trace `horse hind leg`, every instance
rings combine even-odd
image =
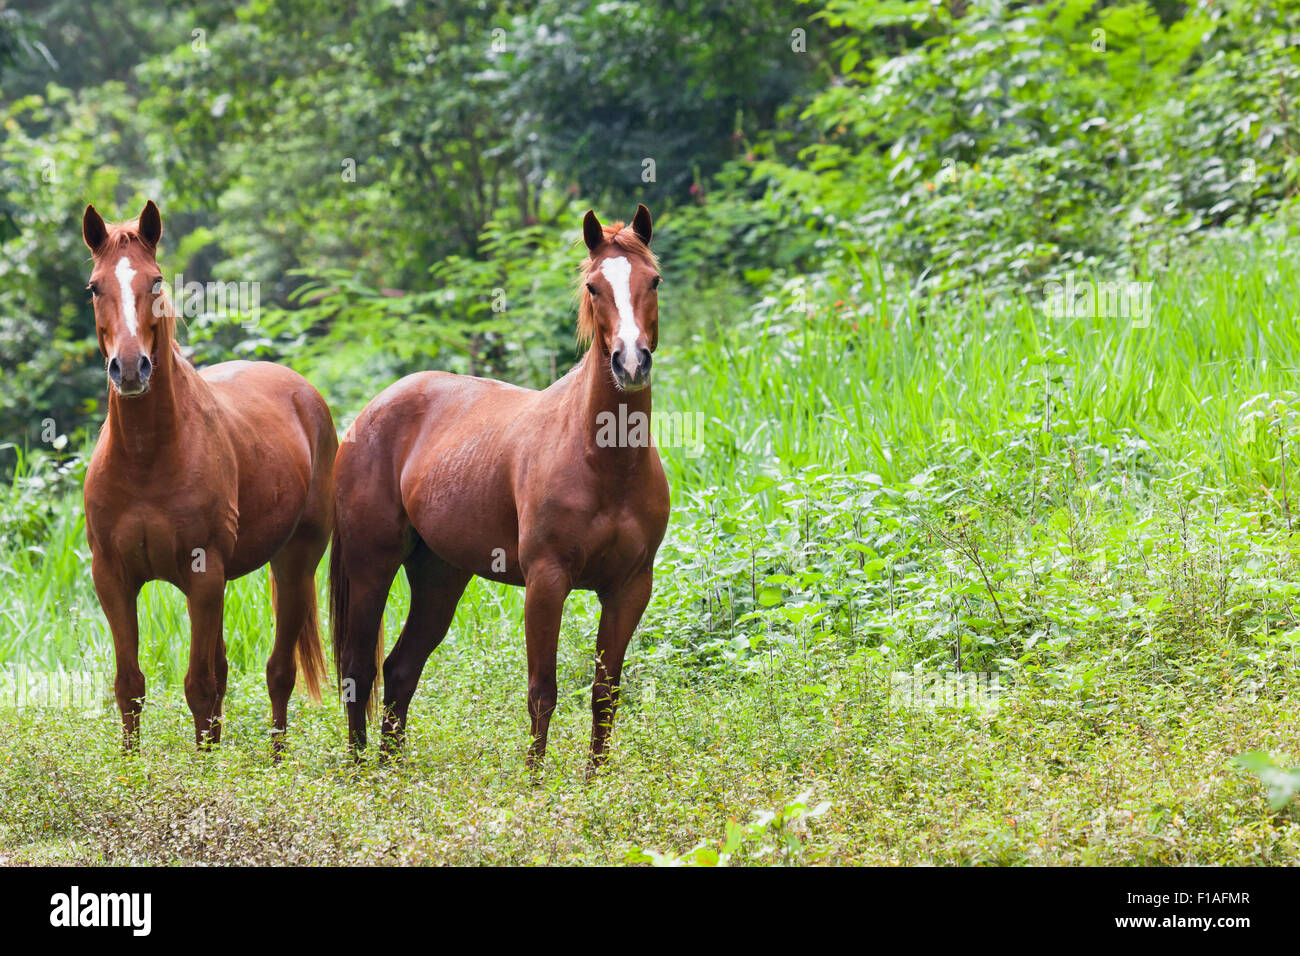
[[[315,581],[315,574],[333,531],[333,463],[337,447],[333,423],[323,401],[318,398],[315,423],[317,441],[312,460],[312,478],[304,508],[292,538],[271,561],[272,598],[276,622],[276,635],[266,672],[272,708],[273,751],[278,759],[283,749],[287,732],[288,703],[296,682],[297,671],[301,670],[309,696],[314,701],[320,701],[320,683],[324,670],[323,652],[320,637]],[[304,424],[310,429],[313,424],[304,409]]]
[[[351,534],[341,524],[335,536],[330,559],[330,607],[335,659],[341,695],[347,712],[349,729],[349,746],[355,756],[367,746],[367,719],[373,711],[375,683],[382,651],[381,633],[383,616],[391,584],[410,547],[400,531],[395,534]]]
[[[387,451],[354,439],[343,443],[334,462],[333,490],[334,537],[330,555],[329,598],[333,651],[340,693],[347,712],[349,747],[355,757],[366,745],[367,721],[375,706],[375,685],[381,658],[381,626],[393,578],[419,542],[404,510],[397,476]]]
[[[400,749],[404,741],[409,707],[425,663],[432,652],[443,640],[454,617],[456,608],[471,575],[453,567],[434,554],[423,542],[419,542],[404,563],[411,594],[410,610],[399,639],[384,664],[384,719],[382,727],[383,751],[389,753]]]
[[[300,668],[310,697],[316,701],[320,700],[320,682],[324,667],[319,631],[315,583],[315,571],[322,555],[327,534],[309,533],[295,538],[271,562],[272,596],[276,622],[275,641],[265,670],[272,711],[273,750],[278,758],[283,751],[287,729],[288,705]]]

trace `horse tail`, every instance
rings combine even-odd
[[[323,656],[319,636],[314,574],[310,577],[305,599],[307,606],[301,627],[294,640],[294,651],[298,670],[304,679],[306,691],[312,701],[318,704],[321,700],[320,678],[324,668]],[[277,618],[277,634],[279,615],[279,599],[276,573],[268,575],[271,605]]]
[[[313,585],[309,593],[307,613],[296,643],[296,657],[299,668],[305,682],[307,692],[311,700],[317,703],[321,701],[320,683],[325,669],[322,646],[319,633],[318,610],[315,588]]]
[[[342,681],[343,653],[348,643],[347,626],[349,587],[343,559],[340,530],[336,527],[333,541],[330,548],[329,575],[329,603],[333,654],[336,674],[337,691],[342,695]]]
[[[336,526],[331,550],[329,572],[329,595],[332,643],[338,691],[342,697],[344,676],[343,671],[344,659],[349,650],[361,636],[351,633],[349,617],[350,591],[350,581],[345,559],[342,529]],[[366,705],[367,717],[374,718],[377,709],[379,694],[379,675],[382,671],[384,644],[382,622],[381,618],[375,649],[376,678],[372,682]]]

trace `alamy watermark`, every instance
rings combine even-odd
[[[104,673],[92,671],[33,670],[20,665],[0,665],[0,708],[9,707],[20,709],[44,708],[77,711],[93,715],[103,712],[111,691],[111,678]]]
[[[244,328],[256,328],[260,315],[260,283],[256,281],[205,282],[192,281],[186,282],[182,273],[177,273],[174,279],[171,299],[176,316],[195,318],[203,315],[219,317],[238,317]],[[165,306],[163,296],[155,299],[154,309],[160,315]]]
[[[1044,309],[1051,318],[1128,319],[1136,329],[1150,326],[1152,312],[1152,295],[1153,283],[1149,281],[1098,281],[1076,278],[1075,274],[1067,273],[1064,282],[1050,281],[1044,284]]]
[[[617,411],[602,411],[596,415],[596,442],[598,447],[646,447],[651,444],[661,448],[683,448],[687,457],[696,458],[703,454],[704,413],[671,411],[657,412],[652,416],[638,410],[629,411],[626,404],[620,404]]]
[[[1000,675],[996,672],[923,672],[918,668],[911,671],[891,672],[890,700],[894,705],[917,709],[932,710],[942,707],[987,710],[996,709],[1001,693]]]
[[[129,928],[136,937],[148,936],[151,931],[152,895],[148,892],[85,892],[77,885],[72,885],[67,893],[56,893],[51,896],[49,923],[54,928]]]

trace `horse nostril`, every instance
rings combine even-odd
[[[111,380],[116,384],[120,384],[121,378],[121,370],[119,361],[117,357],[110,358],[108,369],[108,374]]]
[[[152,365],[148,356],[142,355],[139,362],[139,375],[142,381],[148,379],[151,373]]]
[[[643,374],[649,374],[652,363],[652,354],[649,349],[645,347],[639,349],[639,355],[640,363]]]

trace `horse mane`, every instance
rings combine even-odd
[[[579,301],[577,335],[579,345],[586,347],[594,338],[597,327],[591,296],[587,289],[587,282],[594,264],[593,258],[590,254],[580,265],[575,292]],[[614,222],[602,226],[605,243],[610,243],[628,255],[647,261],[653,268],[658,269],[658,259],[649,248],[635,233],[632,228],[621,222]]]

